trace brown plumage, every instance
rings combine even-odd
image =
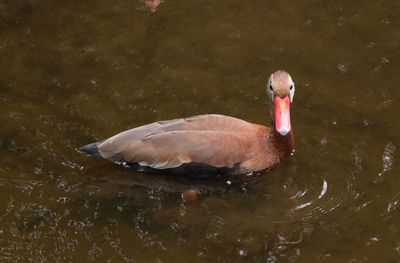
[[[293,136],[290,127],[290,118],[283,116],[289,120],[289,125],[276,128],[271,128],[224,115],[211,114],[173,120],[157,122],[128,130],[100,142],[93,143],[80,148],[84,152],[130,166],[156,170],[187,172],[196,174],[196,170],[201,173],[238,174],[264,170],[276,164],[286,155],[290,154],[293,150]],[[288,73],[280,70],[270,75],[267,87],[267,93],[275,104],[285,99],[293,98],[294,90],[294,85]],[[277,111],[283,109],[283,103],[275,113],[273,120],[281,118]],[[277,91],[275,95],[274,87]]]

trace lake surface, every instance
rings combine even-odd
[[[165,0],[154,13],[147,11],[139,1],[27,1],[2,0],[0,8],[0,262],[332,262],[400,262],[400,171],[399,167],[400,99],[400,1],[264,1]],[[220,113],[270,125],[270,118],[265,89],[267,75],[278,69],[286,69],[296,82],[296,93],[292,107],[292,125],[295,134],[296,152],[270,172],[231,181],[211,181],[137,173],[108,162],[91,159],[75,150],[84,144],[103,139],[123,130],[155,121],[208,113]],[[202,193],[196,202],[185,202],[181,193],[186,189],[196,189]]]

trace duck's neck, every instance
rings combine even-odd
[[[283,136],[276,131],[275,126],[275,121],[273,109],[271,108],[270,112],[271,114],[271,131],[274,144],[279,153],[280,153],[284,156],[291,155],[294,151],[294,142],[293,129],[291,129],[289,133],[284,136]]]
[[[273,126],[272,130],[275,146],[279,152],[283,154],[284,156],[292,154],[294,151],[294,141],[293,130],[290,131],[287,135],[283,136],[280,134],[275,130],[275,126]]]

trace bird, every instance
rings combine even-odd
[[[283,70],[277,70],[269,76],[266,86],[266,93],[271,104],[271,127],[253,123],[233,117],[217,114],[207,114],[156,122],[127,130],[117,134],[107,139],[85,145],[78,149],[90,156],[109,160],[113,162],[139,171],[150,172],[169,172],[180,175],[184,174],[196,176],[233,175],[241,175],[268,170],[278,164],[287,156],[294,152],[294,139],[290,116],[290,106],[293,101],[295,90],[295,85],[289,73]]]

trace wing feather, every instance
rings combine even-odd
[[[159,169],[163,169],[174,168],[186,163],[193,163],[206,164],[217,167],[228,167],[232,168],[238,163],[245,161],[246,157],[245,149],[246,144],[242,137],[243,136],[217,131],[182,130],[184,131],[163,132],[151,135],[141,139],[139,138],[129,142],[127,146],[120,152],[115,152],[110,158],[114,160],[136,163],[141,165]],[[102,148],[100,144],[100,151],[102,154]]]
[[[225,116],[212,114],[214,115],[202,115],[186,118],[156,122],[129,130],[125,131],[97,144],[99,154],[104,158],[120,162],[124,162],[137,163],[144,166],[160,169],[176,168],[183,164],[192,163],[205,164],[217,167],[222,167],[233,168],[239,163],[246,163],[247,165],[259,157],[255,156],[259,142],[256,138],[261,134],[264,136],[269,131],[267,127],[254,124],[236,118]]]
[[[172,136],[173,133],[167,133],[170,132],[195,131],[212,131],[225,134],[239,134],[249,132],[254,124],[232,117],[215,114],[211,114],[207,115],[202,115],[172,120],[155,122],[150,124],[128,130],[118,134],[98,144],[99,152],[101,156],[107,159],[112,159],[121,153],[140,151],[143,143],[144,146],[146,139],[166,133],[170,134],[167,136]],[[185,142],[188,147],[192,144],[198,145],[195,140],[205,140],[200,136],[185,136]],[[165,145],[165,140],[155,140],[153,144],[159,142],[156,146],[159,151],[163,146],[161,144]],[[177,140],[174,145],[172,141],[169,145],[169,149],[176,147],[176,143],[181,143]]]

